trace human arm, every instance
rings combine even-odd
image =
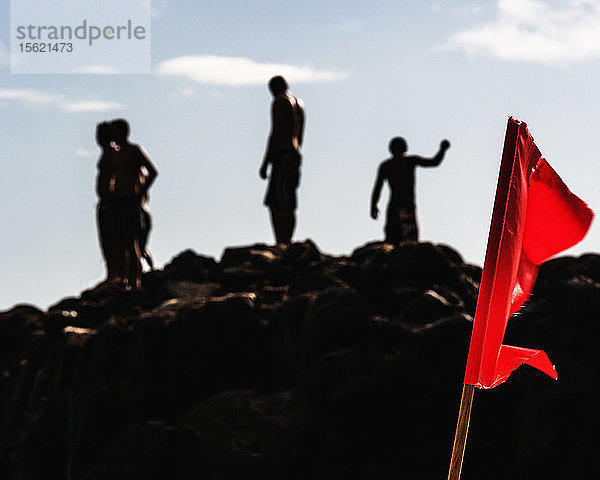
[[[99,199],[102,200],[106,199],[109,193],[109,178],[103,171],[99,171],[96,178],[96,192]]]
[[[377,206],[380,196],[384,180],[383,165],[379,167],[375,184],[372,192],[371,199],[371,203],[370,214],[373,219],[377,219],[379,214],[379,210]]]
[[[267,151],[266,151],[261,165],[259,171],[259,175],[263,180],[267,178],[267,169],[269,162],[269,152],[267,147]]]
[[[267,178],[267,169],[270,162],[270,153],[271,155],[275,127],[276,109],[276,102],[273,102],[271,109],[271,130],[267,142],[266,148],[261,165],[259,169],[259,175],[263,180]]]
[[[295,98],[296,104],[296,120],[298,124],[297,127],[297,135],[298,149],[302,146],[303,141],[303,137],[305,122],[305,116],[304,105],[301,99]]]
[[[440,148],[434,157],[430,158],[426,158],[418,156],[414,156],[412,157],[417,165],[427,167],[431,167],[438,166],[442,161],[448,148],[450,148],[450,142],[447,140],[443,140],[440,144]]]
[[[109,162],[107,159],[107,153],[103,152],[97,164],[98,173],[96,179],[96,192],[99,199],[102,200],[106,199],[110,193],[110,187],[109,187],[111,175],[112,173],[109,168]]]
[[[156,168],[148,156],[144,148],[139,145],[138,149],[140,160],[140,165],[145,171],[144,177],[143,186],[144,191],[148,190],[151,186],[157,177],[158,173]]]

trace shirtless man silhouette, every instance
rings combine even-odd
[[[97,125],[96,134],[96,140],[102,151],[100,158],[97,165],[98,173],[96,180],[96,190],[99,200],[97,206],[97,221],[100,244],[106,267],[107,273],[107,282],[117,281],[119,278],[116,255],[117,257],[116,246],[117,242],[116,235],[112,219],[112,211],[110,207],[110,197],[111,193],[109,189],[110,178],[115,160],[117,152],[114,147],[114,130],[109,122],[103,122]]]
[[[267,179],[267,167],[271,164],[270,178],[264,204],[270,208],[271,220],[277,244],[290,244],[292,238],[296,222],[295,210],[297,206],[296,190],[299,183],[301,158],[300,149],[303,140],[304,120],[304,109],[302,101],[289,93],[287,83],[282,76],[274,76],[269,82],[269,88],[274,98],[271,109],[271,131],[263,161],[259,170],[259,174],[262,179]]]
[[[437,166],[441,163],[450,144],[446,139],[441,142],[439,150],[433,158],[425,158],[415,155],[407,155],[407,143],[402,137],[395,137],[390,141],[389,149],[393,156],[380,164],[371,199],[371,217],[376,220],[379,214],[378,203],[384,181],[388,182],[391,192],[390,200],[387,209],[385,231],[385,242],[396,244],[405,241],[418,242],[418,230],[415,212],[415,170],[416,166],[430,167]]]
[[[147,192],[157,176],[156,169],[141,147],[128,141],[129,125],[125,120],[119,119],[110,123],[109,131],[111,139],[108,144],[98,166],[97,190],[100,198],[99,211],[99,225],[102,233],[103,228],[109,233],[106,237],[111,244],[108,248],[107,262],[108,280],[122,281],[128,288],[139,288],[141,284],[141,261],[145,248],[144,243],[148,233],[148,226],[144,225],[148,215],[145,205],[147,197]]]

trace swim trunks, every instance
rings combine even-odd
[[[139,199],[133,196],[121,197],[113,196],[98,203],[98,221],[100,228],[100,233],[101,243],[105,244],[109,242],[119,242],[122,244],[129,244],[139,237],[142,232],[143,227],[142,210]]]
[[[270,160],[271,166],[272,164],[269,184],[265,198],[264,204],[276,210],[295,210],[297,206],[296,190],[299,184],[301,155],[297,152],[292,150],[273,153]]]
[[[418,241],[418,229],[416,219],[415,207],[396,207],[390,204],[387,210],[387,217],[385,229],[385,242],[397,244],[403,241]]]

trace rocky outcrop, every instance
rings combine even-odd
[[[426,243],[394,247],[381,243],[366,244],[348,256],[335,257],[321,253],[310,240],[284,248],[262,245],[226,249],[219,262],[188,250],[175,257],[164,269],[145,274],[142,290],[130,292],[103,285],[61,301],[44,312],[25,304],[0,314],[0,478],[7,479],[268,479],[402,479],[445,478],[451,446],[481,269],[465,263],[451,247]],[[600,472],[594,458],[599,415],[595,412],[599,398],[594,344],[599,329],[595,314],[600,306],[600,256],[562,257],[544,264],[532,300],[508,324],[507,343],[545,349],[558,367],[559,382],[554,382],[532,369],[519,369],[504,386],[476,394],[462,479],[595,478]]]

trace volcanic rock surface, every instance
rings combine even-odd
[[[142,290],[130,292],[103,285],[63,300],[45,311],[22,304],[0,315],[0,478],[10,480],[65,479],[97,480],[104,479],[446,479],[481,268],[464,263],[460,255],[448,246],[425,243],[394,247],[381,243],[366,244],[348,256],[326,256],[309,240],[283,248],[261,245],[225,249],[220,262],[187,250],[162,269],[145,274]],[[505,344],[544,349],[558,368],[558,383],[526,366],[497,389],[476,392],[462,479],[600,478],[596,456],[599,421],[600,390],[597,347],[600,304],[600,255],[557,258],[542,266],[533,297],[509,323]]]

